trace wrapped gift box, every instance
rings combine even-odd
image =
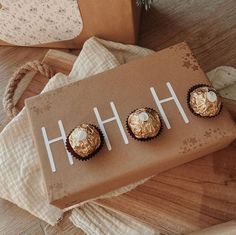
[[[136,1],[132,0],[121,0],[117,1],[109,0],[98,1],[94,0],[62,0],[58,1],[54,0],[20,0],[16,1],[6,0],[2,0],[0,4],[0,45],[9,45],[28,46],[66,48],[80,48],[85,40],[92,36],[98,36],[105,39],[120,42],[133,44],[136,42],[141,8],[136,6]]]
[[[121,66],[115,69],[93,76],[82,81],[75,82],[69,85],[26,100],[26,106],[46,185],[49,202],[59,207],[64,208],[108,192],[120,187],[174,167],[225,147],[235,139],[236,133],[235,125],[228,111],[224,107],[219,116],[210,119],[197,117],[189,110],[186,99],[188,90],[191,86],[201,83],[209,84],[205,75],[196,61],[186,43],[181,43],[169,48]],[[67,134],[76,126],[83,122],[104,126],[107,137],[105,146],[96,157],[86,162],[82,162],[72,158],[67,152],[64,143]],[[125,126],[127,115],[136,108],[147,106],[159,110],[162,117],[164,126],[162,134],[157,139],[147,142],[139,142],[130,137]]]

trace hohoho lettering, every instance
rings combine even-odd
[[[169,82],[167,82],[166,85],[169,91],[171,96],[161,100],[153,86],[150,88],[150,92],[155,103],[157,107],[167,129],[171,129],[171,125],[163,108],[163,104],[167,102],[173,102],[176,104],[178,112],[182,116],[184,123],[189,123],[189,120],[175,93],[173,88]],[[114,116],[105,120],[102,120],[98,107],[94,107],[93,110],[100,128],[103,133],[105,141],[108,151],[112,151],[112,146],[106,131],[105,124],[115,121],[117,124],[117,128],[119,128],[120,133],[125,145],[129,143],[127,135],[123,126],[116,107],[114,102],[109,102]],[[42,127],[41,129],[48,157],[49,162],[52,172],[56,172],[56,167],[54,158],[51,150],[50,145],[58,141],[63,141],[65,146],[66,134],[61,120],[59,119],[58,124],[61,136],[53,139],[49,139],[45,127]],[[67,153],[68,163],[73,166],[74,163],[73,158],[70,153],[66,149]]]

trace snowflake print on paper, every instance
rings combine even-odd
[[[208,144],[212,141],[218,140],[226,136],[226,132],[222,130],[219,128],[209,128],[204,131],[203,136],[202,138],[196,137],[195,136],[186,138],[182,141],[182,143],[180,147],[179,153],[184,154],[185,154],[192,151],[202,147]]]

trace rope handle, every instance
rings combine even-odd
[[[28,72],[33,71],[38,72],[42,75],[49,79],[54,75],[54,73],[52,69],[46,64],[39,62],[41,61],[36,60],[28,62],[16,70],[12,77],[11,77],[5,90],[5,92],[3,98],[3,106],[6,113],[8,117],[12,119],[14,117],[19,113],[19,111],[15,105],[13,101],[14,95],[19,83],[25,76]]]

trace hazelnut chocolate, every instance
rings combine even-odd
[[[149,140],[154,138],[159,135],[160,132],[162,128],[162,125],[161,120],[158,113],[154,110],[150,108],[139,108],[130,113],[130,114],[127,119],[127,128],[132,137],[133,137],[138,140]]]
[[[97,153],[101,148],[103,140],[103,137],[101,131],[95,126],[91,124],[81,124],[72,130],[70,134],[68,135],[66,143],[67,148],[70,153],[76,158],[80,160],[87,160],[89,159]]]
[[[214,88],[207,85],[198,85],[191,88],[188,95],[188,104],[190,108],[191,111],[195,114],[202,117],[212,117],[217,116],[220,112],[222,108],[222,104],[220,96],[218,94]]]

